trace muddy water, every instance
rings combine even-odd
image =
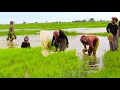
[[[66,29],[61,29],[63,30],[70,31],[74,31],[82,33],[95,33],[102,32],[106,32],[106,28],[70,28]],[[29,28],[31,29],[15,29],[15,31],[24,30],[43,30],[41,29],[35,29]],[[1,29],[0,32],[8,32],[8,29]]]
[[[29,41],[31,45],[31,47],[41,46],[40,45],[40,39],[39,35],[29,35],[29,39],[31,39]],[[20,48],[21,46],[21,44],[24,40],[25,35],[21,36],[17,36],[17,39],[13,41],[13,43],[16,48]],[[0,39],[0,48],[8,48],[9,41],[6,41],[7,36],[1,36]]]
[[[81,33],[95,33],[102,32],[106,32],[106,28],[67,28],[69,29],[64,29],[62,30],[71,31],[75,31]]]
[[[97,58],[99,58],[98,64],[99,62],[99,67],[100,69],[103,65],[103,56],[105,52],[109,49],[109,43],[107,39],[107,37],[98,36],[100,40],[100,42],[97,52],[96,56],[97,54]],[[67,50],[75,49],[77,51],[77,55],[81,57],[81,59],[83,55],[82,51],[84,47],[83,46],[81,42],[80,41],[80,36],[70,36],[69,38],[68,36],[69,42],[69,48]]]
[[[79,56],[81,58],[83,55],[82,51],[84,47],[83,46],[81,42],[80,41],[80,36],[68,36],[69,44],[69,48],[65,49],[68,50],[70,50],[75,49],[77,52],[77,56]],[[107,51],[109,48],[109,43],[107,39],[107,37],[98,36],[100,40],[100,42],[97,52],[97,58],[101,59],[99,61],[99,67],[102,67],[103,65],[103,60],[102,56],[104,55],[105,51]],[[40,36],[38,35],[29,35],[29,40],[30,38],[29,43],[30,41],[31,47],[41,46],[40,45]],[[0,48],[9,48],[8,43],[9,45],[9,41],[6,41],[7,36],[6,38],[6,36],[1,36],[0,39]],[[21,46],[22,41],[23,43],[24,37],[25,36],[17,36],[17,39],[13,41],[13,43],[16,48],[20,48]]]
[[[69,48],[66,49],[69,50],[75,49],[78,53],[78,55],[82,55],[82,52],[81,52],[83,49],[84,48],[81,42],[80,41],[80,36],[68,36],[69,44]],[[102,57],[105,51],[107,51],[109,48],[109,44],[107,38],[108,37],[104,37],[98,36],[100,40],[100,44],[98,48],[97,54],[97,58],[98,56],[101,60],[102,58]],[[30,40],[28,41],[31,43],[31,47],[41,46],[40,45],[40,39],[39,35],[29,35]],[[1,36],[0,39],[0,48],[8,48],[9,41],[6,41],[6,36]],[[22,41],[23,43],[24,37],[25,36],[17,36],[17,39],[13,41],[15,47],[20,48],[21,46]],[[102,64],[102,61],[101,62]]]

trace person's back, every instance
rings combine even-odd
[[[53,32],[52,45],[53,47],[53,42],[55,41],[56,52],[58,47],[60,44],[60,51],[64,51],[66,48],[67,47],[68,47],[69,42],[68,44],[68,39],[64,32],[65,31],[59,30],[57,30]]]
[[[29,48],[30,47],[30,43],[25,41],[21,44],[21,48]]]
[[[99,39],[97,36],[90,35],[92,36],[88,36],[87,35],[89,44],[93,43],[93,45],[94,47]]]
[[[29,48],[30,47],[30,43],[28,42],[29,38],[28,36],[25,36],[24,41],[21,45],[21,48]]]
[[[93,51],[93,56],[97,57],[96,56],[96,52],[99,45],[99,38],[98,37],[94,35],[90,35],[88,36],[82,35],[80,39],[81,42],[83,43],[84,47],[83,51],[88,51],[88,55],[91,55]],[[89,49],[87,50],[86,44],[87,45],[89,45]]]

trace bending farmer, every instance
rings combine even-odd
[[[91,36],[93,35],[90,36],[82,35],[80,39],[80,40],[84,46],[83,52],[87,52],[88,50],[88,55],[90,56],[93,52],[93,56],[97,57],[96,56],[96,52],[99,45],[99,38],[96,36]],[[89,45],[89,49],[87,49],[86,45]]]
[[[64,32],[61,30],[57,30],[53,32],[52,45],[51,43],[52,47],[54,42],[56,49],[57,52],[58,50],[59,45],[60,47],[60,51],[64,51],[68,45],[69,43],[68,44],[68,39]]]

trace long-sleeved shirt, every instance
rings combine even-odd
[[[21,48],[25,48],[30,47],[30,43],[29,42],[25,42],[25,41],[21,44]]]
[[[118,28],[118,26],[119,25],[110,23],[108,24],[106,29],[108,33],[110,32],[115,36],[116,36]]]
[[[58,36],[59,39],[63,38],[67,39],[66,40],[68,44],[68,38],[67,37],[62,30],[59,30],[59,38]],[[53,43],[53,42],[55,39],[54,35],[52,39],[52,45]]]

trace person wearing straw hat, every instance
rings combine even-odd
[[[111,23],[108,23],[106,30],[107,30],[108,36],[107,35],[109,42],[111,52],[112,51],[118,50],[118,25],[116,23],[118,22],[118,18],[116,17],[112,17],[112,19]]]
[[[27,36],[25,36],[24,41],[21,45],[21,48],[29,48],[30,47],[30,43],[27,41],[29,41],[29,37]]]

